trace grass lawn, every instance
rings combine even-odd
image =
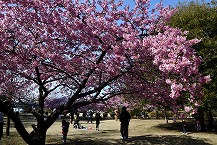
[[[80,124],[88,128],[87,130],[78,129],[74,129],[71,124],[69,130],[67,144],[70,145],[217,145],[217,132],[211,131],[213,132],[197,132],[192,123],[187,123],[187,128],[188,134],[183,136],[180,122],[174,123],[170,119],[168,125],[165,120],[147,119],[132,119],[130,123],[129,130],[129,139],[124,142],[120,137],[120,131],[119,133],[120,124],[119,122],[111,119],[109,120],[102,120],[100,124],[100,131],[95,131],[95,120],[92,124],[85,121],[81,119]],[[58,119],[49,129],[47,132],[46,143],[48,145],[58,145],[62,144],[61,137],[62,137],[61,130],[61,119]],[[26,145],[13,126],[11,124],[10,135],[8,138],[4,133],[4,135],[1,142],[0,140],[0,145]],[[27,119],[24,121],[26,128],[30,133],[32,129],[31,124],[35,122],[33,118],[32,122]]]

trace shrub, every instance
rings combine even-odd
[[[132,117],[136,116],[134,117],[140,117],[141,116],[141,112],[142,110],[138,108],[134,108],[134,109],[130,111],[131,118]]]
[[[106,112],[104,112],[103,115],[104,118],[108,116],[108,113]]]
[[[115,116],[114,112],[111,112],[109,113],[112,118],[113,118],[114,120]]]

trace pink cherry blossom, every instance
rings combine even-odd
[[[183,91],[189,93],[187,100],[194,107],[201,105],[200,101],[202,84],[210,82],[209,75],[203,76],[199,73],[198,68],[202,60],[191,47],[202,40],[197,39],[187,40],[187,32],[166,25],[170,18],[177,10],[169,7],[163,7],[162,3],[158,4],[153,10],[150,10],[149,0],[136,0],[134,9],[128,6],[122,7],[123,1],[110,1],[104,0],[98,1],[94,0],[82,2],[77,0],[73,1],[68,0],[64,1],[32,0],[19,1],[15,0],[5,1],[0,1],[0,68],[1,92],[7,93],[14,92],[18,94],[22,92],[32,92],[40,107],[38,112],[34,112],[38,122],[38,126],[42,126],[46,129],[40,131],[46,131],[60,113],[71,108],[78,108],[98,103],[98,102],[116,105],[121,101],[124,105],[135,104],[138,99],[132,95],[147,99],[151,105],[161,105],[176,109],[184,107],[176,103],[182,96]],[[41,119],[46,102],[46,106],[54,104],[57,109],[48,120]],[[129,102],[124,97],[130,94],[131,98]],[[22,135],[27,141],[31,136]]]

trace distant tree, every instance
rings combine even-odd
[[[198,55],[202,57],[202,63],[199,68],[199,71],[203,74],[210,74],[211,78],[211,82],[210,83],[203,86],[203,93],[205,97],[202,100],[201,109],[198,110],[202,113],[201,111],[207,111],[211,109],[213,109],[217,110],[217,64],[216,66],[217,58],[217,22],[217,0],[213,0],[209,3],[203,2],[197,2],[183,3],[179,4],[178,8],[179,10],[172,18],[171,16],[171,21],[168,23],[172,26],[182,28],[180,29],[189,31],[188,38],[189,40],[193,38],[196,38],[201,39],[201,42],[193,46]]]

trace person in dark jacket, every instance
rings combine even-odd
[[[99,112],[97,112],[95,116],[96,124],[96,131],[99,131],[99,126],[101,117]]]
[[[131,117],[125,106],[124,107],[123,105],[122,110],[119,117],[120,123],[121,121],[120,127],[120,131],[124,141],[125,140],[128,138],[128,128]]]
[[[88,119],[87,123],[91,122],[92,124],[93,115],[93,111],[91,110],[90,109],[87,113]]]

